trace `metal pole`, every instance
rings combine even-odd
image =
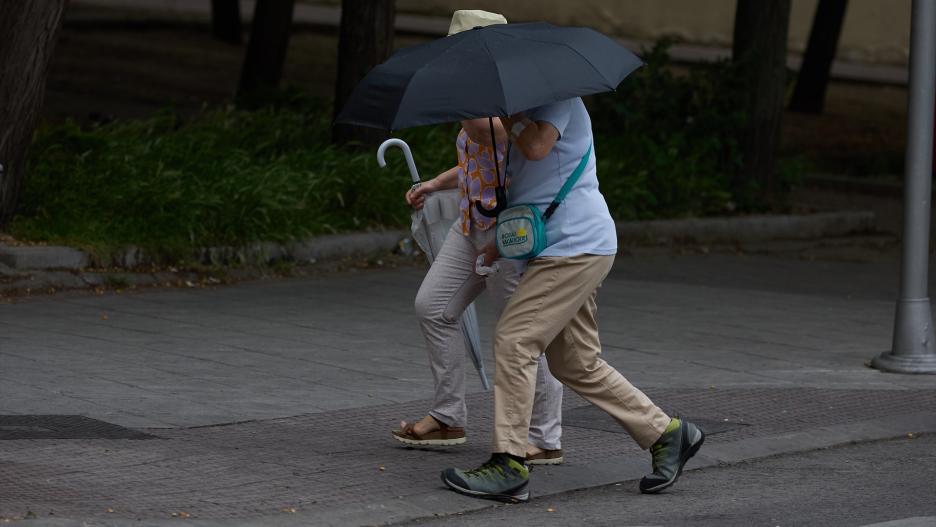
[[[936,345],[928,289],[928,270],[930,209],[933,151],[934,99],[936,89],[936,3],[932,0],[914,0],[912,5],[909,102],[908,113],[908,141],[905,165],[904,188],[904,225],[900,295],[897,304],[892,350],[881,354],[873,359],[872,366],[880,370],[903,373],[936,373]]]

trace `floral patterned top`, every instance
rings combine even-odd
[[[496,218],[488,218],[477,211],[474,203],[480,201],[485,208],[493,208],[496,204],[497,173],[495,171],[492,148],[472,141],[464,129],[459,132],[456,142],[458,157],[458,182],[460,199],[459,204],[461,215],[461,230],[464,235],[469,235],[472,227],[485,231],[496,223]],[[497,145],[497,156],[500,167],[501,178],[505,179],[504,162],[506,155],[506,143]]]

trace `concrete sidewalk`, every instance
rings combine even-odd
[[[471,372],[469,444],[454,450],[408,450],[391,440],[389,431],[399,419],[420,417],[426,411],[432,383],[411,304],[423,270],[403,268],[346,272],[315,278],[257,282],[210,290],[176,290],[117,295],[65,294],[0,306],[0,518],[36,518],[29,525],[109,525],[177,523],[180,518],[193,525],[370,525],[483,508],[492,504],[465,498],[442,488],[437,473],[447,466],[471,466],[487,458],[492,400]],[[936,432],[936,377],[890,375],[866,368],[863,363],[890,345],[897,275],[894,254],[845,261],[769,255],[693,254],[679,256],[653,252],[621,257],[598,297],[605,357],[668,410],[701,422],[711,435],[692,468],[916,432]],[[641,477],[650,460],[607,418],[567,391],[565,406],[565,466],[535,470],[530,490],[537,496]],[[53,430],[56,426],[23,415],[82,415],[149,435],[125,440],[116,427]],[[487,350],[492,322],[483,302],[479,307]],[[679,485],[705,484],[688,473]]]

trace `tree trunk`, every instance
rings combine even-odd
[[[749,207],[757,194],[769,207],[772,203],[776,191],[775,170],[776,151],[779,145],[781,120],[786,84],[786,47],[791,0],[738,0],[734,27],[733,60],[741,77],[742,87],[744,95],[743,106],[747,118],[740,140],[742,155],[742,165],[734,180],[734,191]]]
[[[62,22],[66,0],[29,0],[9,1],[0,1],[0,166],[0,226],[9,221],[15,211],[19,193],[24,176],[26,154],[38,122],[45,93],[46,80],[51,57]]]
[[[822,113],[830,71],[835,55],[841,29],[846,12],[847,0],[820,0],[816,9],[809,39],[790,104],[790,110],[805,113]]]
[[[237,94],[238,103],[249,105],[265,92],[275,90],[280,82],[287,52],[294,5],[294,0],[257,0]]]
[[[338,64],[334,108],[334,113],[336,117],[347,100],[356,84],[375,66],[386,60],[392,52],[395,20],[395,0],[342,0],[342,8],[339,41]],[[387,136],[384,131],[371,128],[346,125],[336,125],[333,129],[333,142],[337,144],[354,144],[373,145],[383,140]]]
[[[242,41],[242,25],[240,11],[240,0],[212,0],[211,4],[212,12],[212,35],[217,39],[221,41],[233,44],[240,44]]]

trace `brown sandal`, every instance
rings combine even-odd
[[[555,465],[562,464],[564,460],[562,449],[550,450],[546,449],[536,454],[526,454],[526,463],[529,465]]]
[[[440,429],[420,435],[417,435],[414,430],[415,423],[409,423],[402,429],[392,430],[393,438],[405,444],[415,446],[451,446],[466,443],[466,435],[463,427],[450,427],[434,418],[432,418],[439,425]]]

